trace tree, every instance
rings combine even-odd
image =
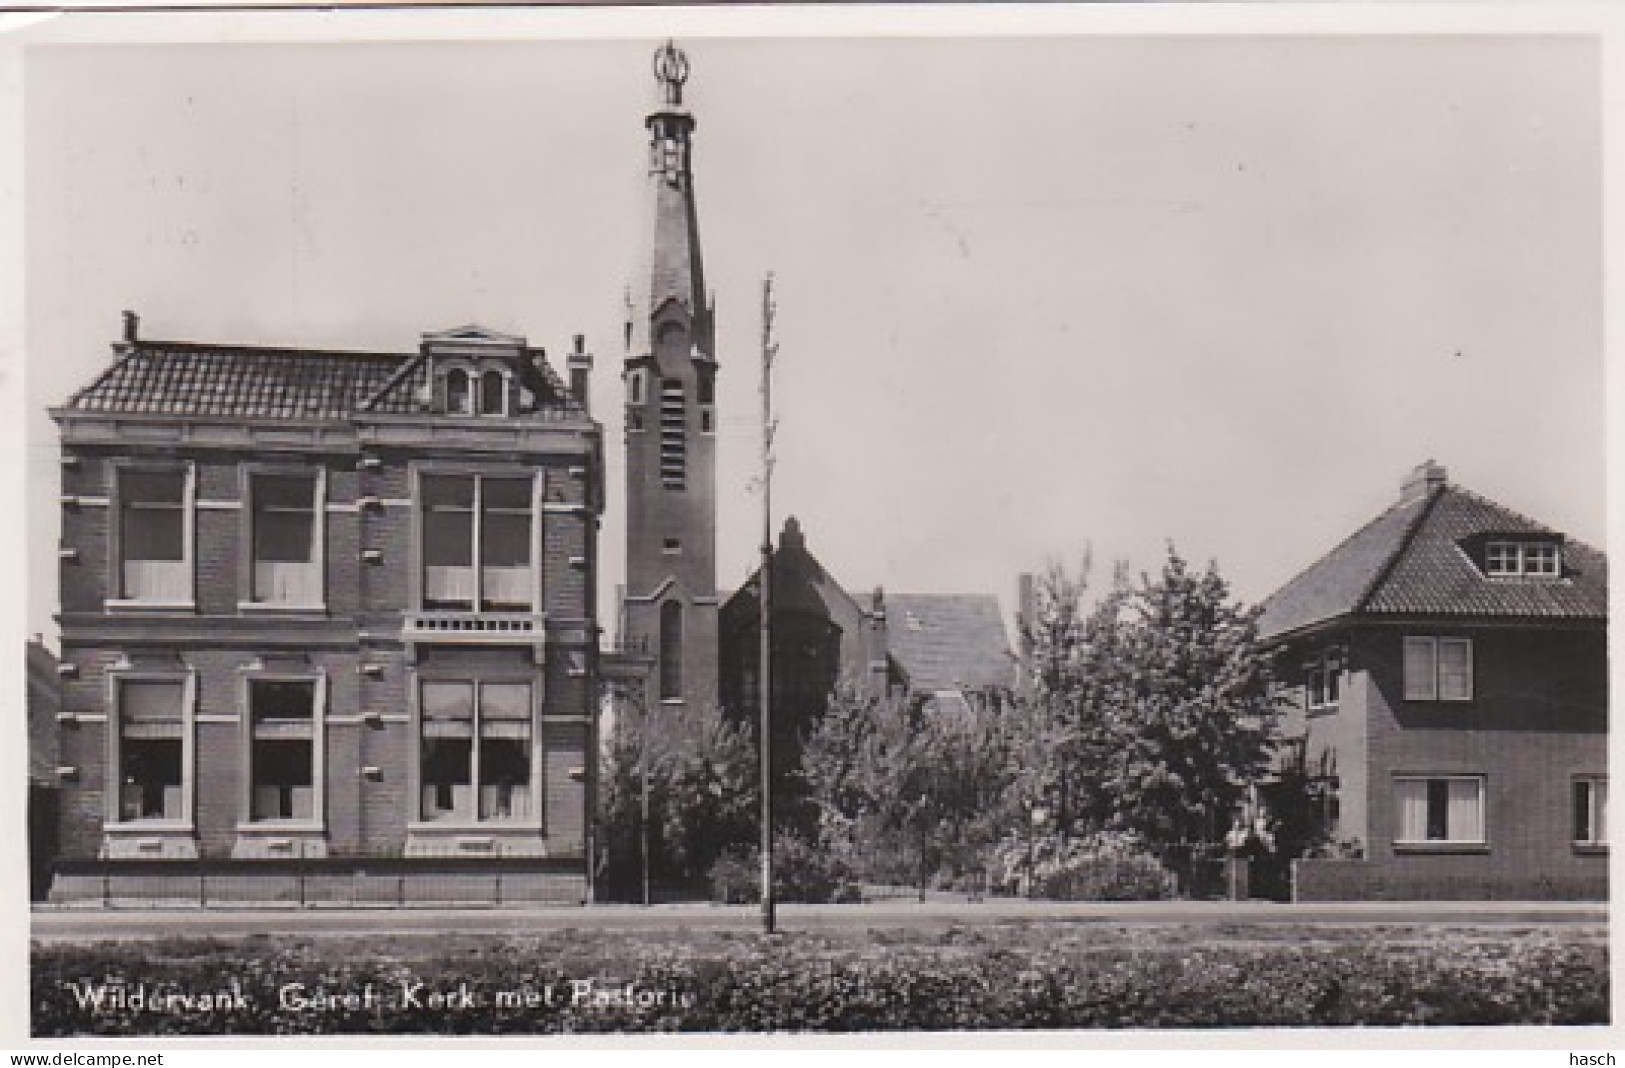
[[[963,699],[908,702],[843,686],[833,695],[825,715],[804,741],[801,770],[806,796],[814,809],[815,841],[834,858],[873,882],[910,882],[925,875],[964,876],[981,867],[983,855],[1009,822],[1004,811],[1012,772],[1009,738],[998,703],[973,694]]]
[[[1103,830],[1126,832],[1176,866],[1189,844],[1217,842],[1235,802],[1270,762],[1276,720],[1268,659],[1257,638],[1256,613],[1234,601],[1215,564],[1194,572],[1171,545],[1160,573],[1131,585],[1124,566],[1117,566],[1112,585],[1091,609],[1084,609],[1088,564],[1075,576],[1054,565],[1039,583],[1037,611],[1024,632],[1032,655],[1033,688],[1020,711],[1022,765],[1013,786],[1026,809],[1043,808],[1053,817],[1050,829],[1061,838]]]
[[[1180,843],[1215,843],[1224,830],[1228,812],[1271,762],[1277,720],[1270,661],[1257,636],[1257,612],[1234,601],[1215,563],[1199,573],[1191,570],[1171,544],[1161,573],[1155,580],[1145,575],[1126,603],[1130,614],[1122,621],[1107,683],[1111,744],[1100,772],[1101,784],[1110,800],[1108,826],[1134,833],[1165,856]]]
[[[758,805],[756,747],[748,727],[728,723],[715,708],[656,712],[649,722],[635,713],[618,717],[602,757],[598,813],[599,840],[605,856],[600,880],[606,896],[637,899],[643,874],[643,840],[647,834],[650,882],[660,886],[693,885],[704,879],[712,863],[726,851],[755,841]],[[646,775],[648,799],[647,826],[642,812]]]
[[[1038,582],[1035,617],[1023,621],[1023,637],[1029,650],[1033,686],[1017,710],[1015,747],[1019,751],[1014,783],[1024,824],[1036,810],[1046,813],[1048,826],[1062,839],[1097,828],[1107,822],[1112,802],[1105,782],[1098,773],[1116,742],[1115,722],[1120,695],[1118,681],[1125,605],[1129,597],[1126,567],[1121,561],[1114,569],[1113,583],[1093,609],[1084,606],[1092,560],[1087,552],[1076,574],[1053,562]],[[1015,828],[1025,835],[1030,827]]]

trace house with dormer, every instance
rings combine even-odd
[[[1299,900],[1378,898],[1600,898],[1606,895],[1608,845],[1606,563],[1601,551],[1449,481],[1445,469],[1429,461],[1411,473],[1397,501],[1283,586],[1264,603],[1259,631],[1276,651],[1277,675],[1285,687],[1287,760],[1306,779],[1315,818],[1334,855],[1294,861],[1294,893]]]
[[[526,339],[474,326],[423,335],[415,351],[362,353],[146,339],[132,314],[105,370],[50,414],[61,430],[59,861],[53,897],[172,897],[259,900],[297,894],[343,900],[482,899],[497,879],[506,900],[588,898],[598,621],[595,600],[596,532],[603,501],[602,432],[588,410],[589,356],[578,335],[565,381]]]

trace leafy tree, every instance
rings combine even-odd
[[[1177,843],[1215,842],[1224,831],[1230,809],[1269,765],[1277,719],[1269,658],[1258,641],[1257,611],[1236,603],[1215,564],[1194,572],[1170,544],[1161,573],[1156,579],[1144,575],[1128,602],[1130,615],[1120,630],[1115,673],[1111,681],[1114,743],[1102,768],[1104,786],[1112,799],[1109,826],[1136,833],[1155,848],[1166,849]]]
[[[979,868],[986,849],[998,839],[1008,821],[1003,806],[1008,798],[1012,764],[1008,737],[997,702],[976,697],[965,701],[908,702],[869,694],[848,686],[837,690],[824,717],[804,741],[801,772],[806,794],[815,811],[815,838],[819,846],[852,870],[876,882],[911,882],[922,874],[965,875]]]
[[[599,881],[607,896],[636,898],[641,884],[643,839],[647,832],[650,882],[655,886],[696,885],[704,879],[712,863],[727,850],[754,842],[757,832],[757,761],[755,743],[747,727],[727,722],[716,709],[661,711],[646,719],[633,710],[617,719],[603,754],[599,786],[598,825],[602,862]],[[642,811],[646,775],[648,800],[647,829]]]
[[[1015,788],[1028,805],[1044,805],[1053,815],[1060,836],[1104,830],[1127,832],[1173,863],[1184,845],[1216,842],[1236,801],[1270,762],[1276,721],[1268,658],[1257,639],[1256,612],[1234,601],[1216,565],[1193,571],[1170,544],[1161,573],[1130,586],[1120,565],[1111,588],[1091,611],[1081,607],[1086,581],[1053,567],[1039,587],[1039,607],[1027,633],[1033,653],[1034,685],[1023,722],[1028,763]]]

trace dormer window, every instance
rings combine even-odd
[[[480,411],[482,415],[506,415],[506,380],[502,373],[496,370],[487,370],[481,377],[480,402]]]
[[[472,414],[471,382],[467,372],[459,368],[454,368],[446,374],[446,411],[450,414]]]
[[[1555,578],[1561,576],[1561,556],[1558,544],[1550,541],[1528,541],[1492,540],[1487,543],[1485,553],[1485,573],[1493,577],[1527,576]]]

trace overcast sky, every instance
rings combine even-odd
[[[1258,600],[1394,500],[1407,470],[1432,457],[1465,486],[1601,546],[1605,517],[1598,57],[1593,42],[1552,37],[1065,37],[992,39],[687,40],[703,247],[719,310],[719,585],[732,589],[753,566],[760,525],[755,477],[760,282],[777,275],[780,345],[777,510],[800,517],[811,548],[850,590],[997,593],[1009,610],[1016,574],[1093,545],[1099,576],[1117,556],[1154,569],[1167,539],[1198,562],[1215,557],[1243,599]],[[139,310],[147,337],[408,352],[423,333],[477,321],[562,354],[578,331],[597,354],[596,412],[606,425],[612,494],[602,544],[607,592],[622,574],[620,331],[623,294],[646,258],[645,116],[655,101],[650,39],[618,42],[34,48],[26,66],[27,380],[31,574],[55,575],[55,429],[42,413],[106,366],[123,307]],[[30,588],[29,630],[53,633],[54,584]]]

